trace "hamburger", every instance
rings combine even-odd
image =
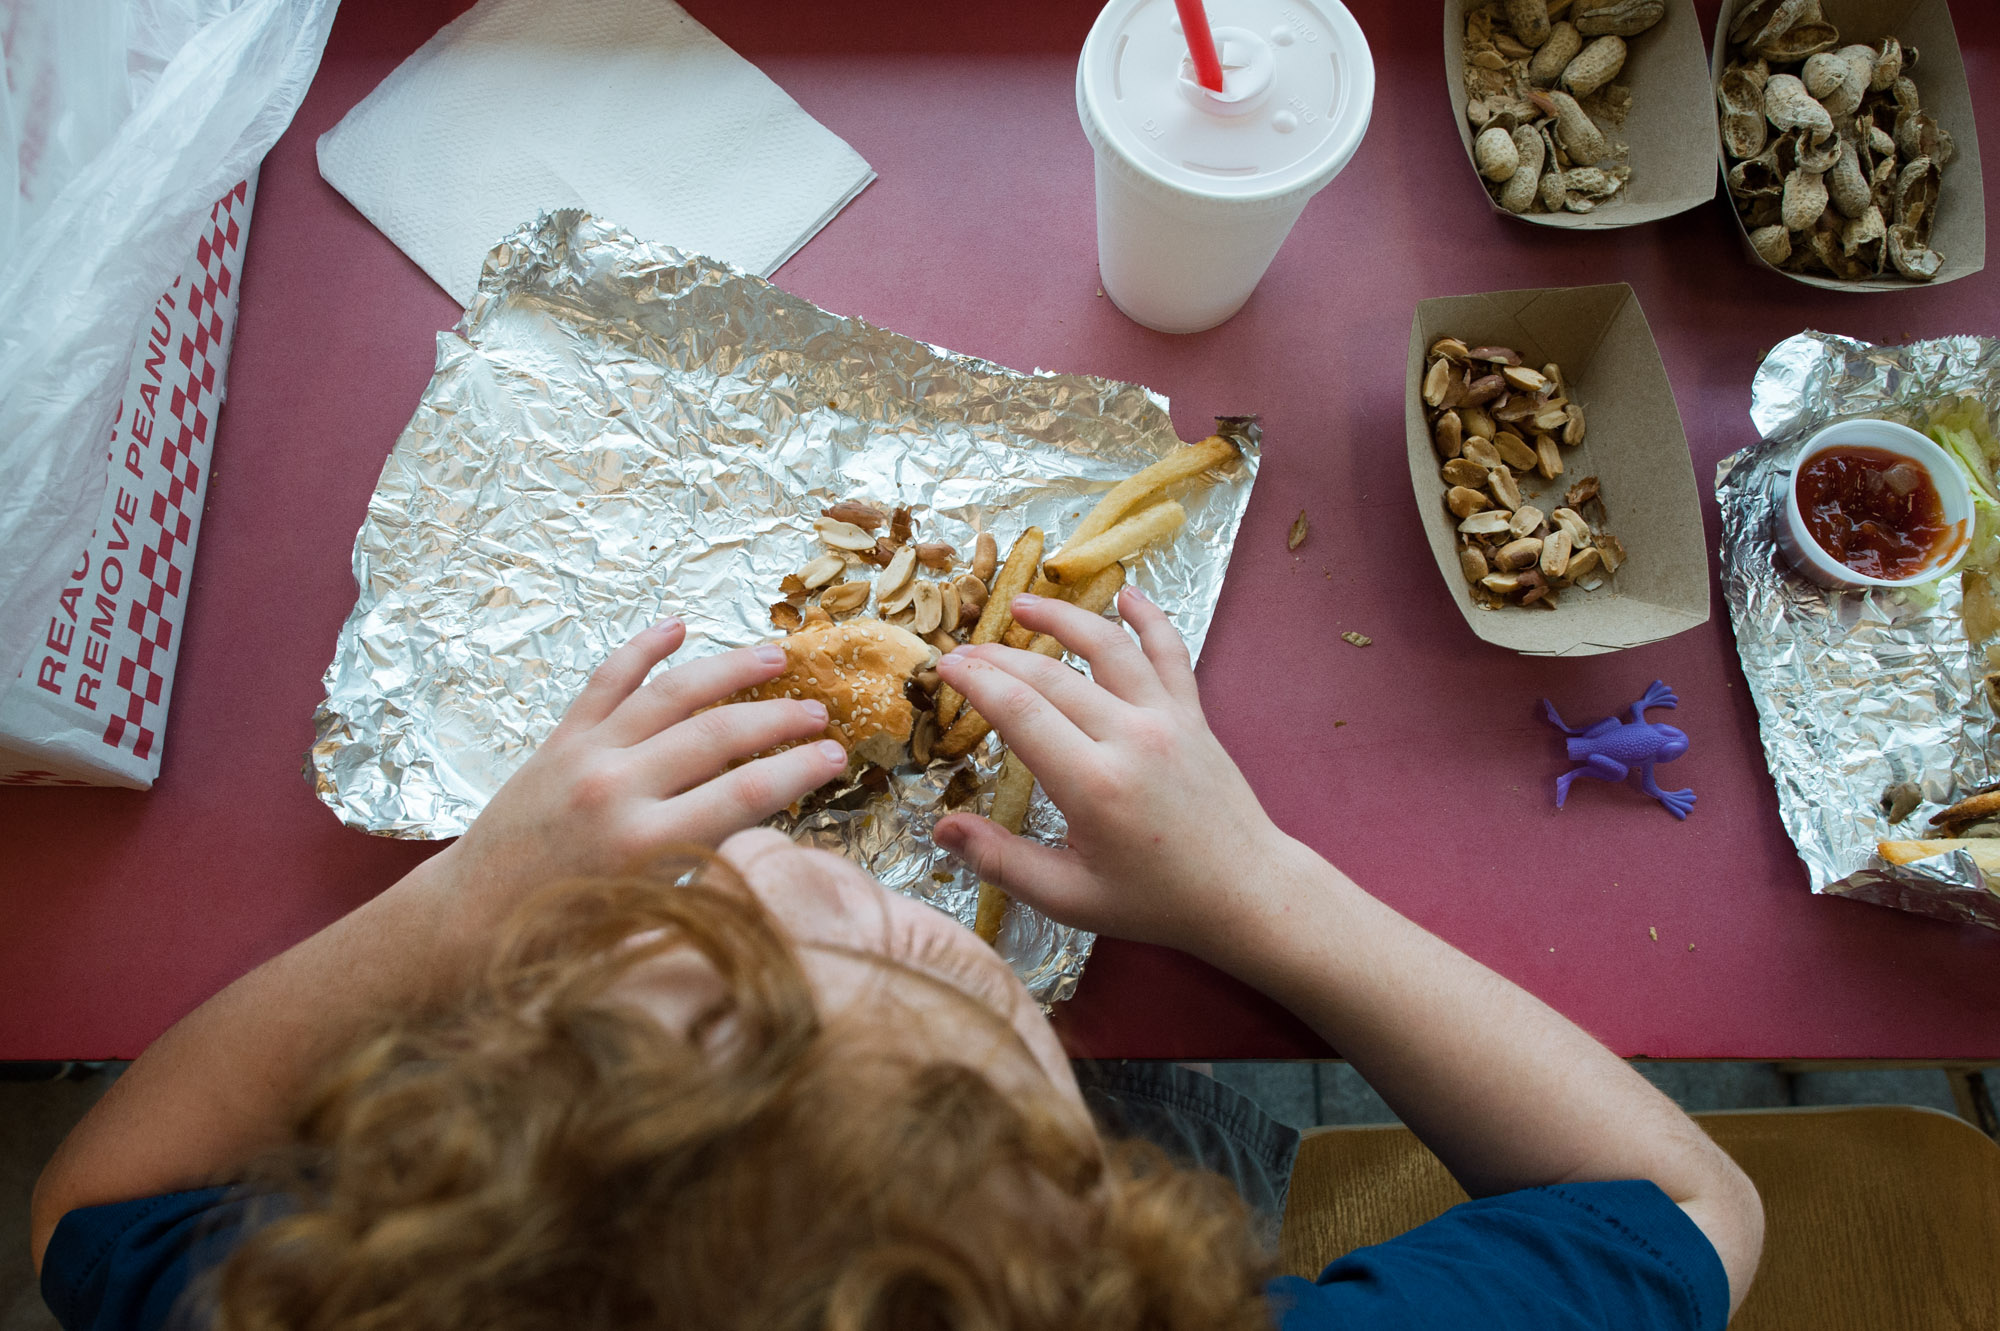
[[[907,688],[915,675],[937,664],[939,651],[909,631],[870,617],[839,622],[813,621],[779,641],[789,659],[785,671],[773,679],[731,695],[724,703],[788,698],[817,700],[826,707],[829,719],[825,734],[845,746],[853,766],[872,764],[891,769],[909,760],[909,744],[917,716]]]

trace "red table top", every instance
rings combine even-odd
[[[778,4],[689,0],[689,9],[873,163],[881,177],[775,276],[779,285],[825,307],[996,362],[1137,380],[1168,394],[1182,435],[1200,437],[1214,414],[1262,413],[1265,458],[1199,675],[1214,726],[1279,821],[1398,908],[1538,994],[1629,1057],[2000,1058],[2000,934],[1813,895],[1781,825],[1720,595],[1707,625],[1657,644],[1587,660],[1530,660],[1478,642],[1461,622],[1425,546],[1404,463],[1402,377],[1413,304],[1422,297],[1524,286],[1627,281],[1638,291],[1676,392],[1704,492],[1717,459],[1756,440],[1747,415],[1750,376],[1769,345],[1808,327],[1884,342],[1996,328],[2000,267],[1934,290],[1870,296],[1827,294],[1750,267],[1722,202],[1656,224],[1593,236],[1549,232],[1490,215],[1463,155],[1444,90],[1437,10],[1388,0],[1350,0],[1375,51],[1380,90],[1361,152],[1308,210],[1247,308],[1217,331],[1179,338],[1139,328],[1097,295],[1090,153],[1073,110],[1074,63],[1095,4]],[[465,1],[346,0],[309,97],[264,166],[244,271],[240,318],[159,782],[153,791],[8,790],[0,794],[6,924],[0,927],[0,1058],[126,1057],[237,975],[359,904],[431,852],[342,828],[300,775],[323,670],[355,595],[348,553],[382,462],[419,400],[454,303],[317,175],[313,142]],[[1324,1056],[1327,1048],[1275,1006],[1185,956],[1104,940],[1058,1025],[1080,1055],[1182,1058]],[[1621,710],[1656,676],[1676,687],[1693,750],[1672,771],[1701,797],[1684,825],[1632,791],[1584,782],[1561,813],[1551,805],[1561,748],[1531,708],[1547,694],[1571,717]],[[1961,23],[1968,74],[1989,141],[2000,135],[2000,41],[1985,24]],[[1284,536],[1301,507],[1312,515],[1312,538],[1293,556]],[[1711,549],[1719,531],[1711,496],[1703,505]]]

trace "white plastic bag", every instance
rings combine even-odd
[[[135,345],[151,308],[188,259],[217,199],[247,177],[289,123],[318,65],[338,0],[0,0],[7,80],[0,88],[0,445],[0,695],[13,686],[36,640],[36,620],[68,573],[69,556],[86,541],[105,494],[108,440]]]

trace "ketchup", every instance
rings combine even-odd
[[[1799,512],[1819,545],[1846,567],[1866,576],[1892,580],[1912,577],[1923,570],[1948,533],[1941,500],[1929,473],[1922,464],[1880,448],[1837,447],[1815,455],[1797,474],[1796,489]]]

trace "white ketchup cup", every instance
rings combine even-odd
[[[1847,590],[1906,587],[1933,581],[1951,572],[1970,550],[1973,515],[1971,489],[1958,462],[1940,446],[1920,432],[1900,424],[1877,419],[1850,419],[1827,426],[1808,439],[1795,456],[1785,484],[1785,500],[1776,523],[1777,544],[1795,569],[1810,581],[1829,588]],[[1870,576],[1848,567],[1823,548],[1808,527],[1799,505],[1798,477],[1805,468],[1817,456],[1837,448],[1866,448],[1880,450],[1919,465],[1928,473],[1941,504],[1946,533],[1922,568],[1906,578],[1888,579]]]

